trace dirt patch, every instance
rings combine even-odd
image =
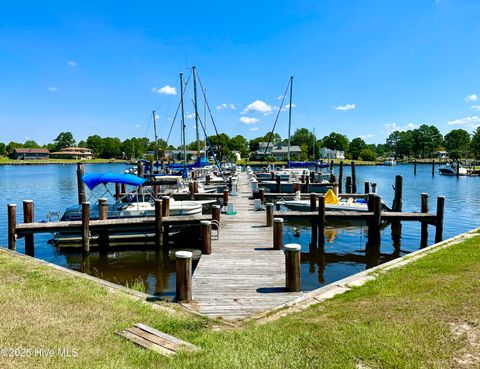
[[[460,341],[463,344],[463,348],[455,352],[452,363],[452,368],[480,368],[480,327],[479,322],[460,322],[458,323],[449,323],[451,333],[455,339]]]

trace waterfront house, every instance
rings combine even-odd
[[[345,159],[345,156],[344,151],[336,150],[334,150],[324,147],[320,149],[320,158],[331,159]]]
[[[78,159],[87,160],[92,159],[94,155],[93,154],[92,150],[88,149],[89,148],[73,147],[68,147],[60,150],[56,152],[53,152],[49,155],[53,158],[70,159]]]
[[[18,160],[45,160],[49,159],[49,157],[50,153],[48,149],[42,148],[15,148],[12,154],[12,158]]]
[[[256,159],[261,159],[267,156],[272,156],[276,160],[286,160],[288,155],[288,145],[276,144],[264,142],[259,142],[259,150],[255,151],[254,155]],[[301,154],[301,150],[299,146],[293,144],[290,148],[291,157],[298,156]]]

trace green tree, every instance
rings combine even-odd
[[[271,146],[276,144],[281,143],[282,139],[280,135],[276,133],[272,134],[271,133],[267,133],[266,135],[255,138],[249,141],[250,151],[253,152],[259,150],[259,143],[262,142],[271,142]]]
[[[107,137],[102,140],[103,141],[102,146],[102,151],[100,155],[100,157],[108,159],[111,158],[117,158],[121,156],[122,143],[119,138],[109,137]]]
[[[23,147],[28,148],[38,148],[41,146],[39,145],[38,145],[36,141],[32,140],[28,140],[24,142]]]
[[[466,155],[469,148],[471,139],[469,134],[466,130],[462,129],[454,129],[445,135],[445,147],[450,154],[450,157],[452,157],[452,152],[457,151],[461,156]]]
[[[0,156],[2,156],[6,155],[7,151],[6,153],[6,144],[1,142],[0,143]]]
[[[478,127],[475,132],[474,132],[471,140],[470,147],[476,159],[480,159],[480,127]]]
[[[75,145],[75,141],[71,132],[61,132],[54,141],[54,150],[57,151],[67,147],[73,146]]]
[[[248,141],[241,135],[235,135],[237,136],[231,138],[228,145],[230,150],[235,151],[239,151],[241,155],[242,159],[248,157],[249,153],[249,148]]]
[[[86,143],[86,147],[92,150],[96,156],[101,157],[103,150],[103,139],[98,135],[92,135],[87,138]]]
[[[229,158],[231,155],[231,151],[228,146],[230,140],[229,136],[224,133],[221,133],[221,134],[213,136],[209,136],[208,138],[211,146],[211,148],[215,154],[218,160],[222,161],[225,159]]]
[[[313,149],[315,137],[312,132],[305,128],[301,128],[296,130],[294,134],[291,137],[291,145],[297,145],[301,147],[303,146],[307,148],[302,151],[302,160],[307,160],[309,156],[313,156]]]
[[[348,151],[349,144],[349,140],[347,136],[341,134],[336,132],[333,132],[329,134],[331,135],[326,136],[319,142],[319,146],[328,148],[334,150]]]
[[[435,149],[443,143],[443,137],[440,132],[434,125],[429,126],[424,124],[418,128],[412,131],[412,150],[415,157],[432,157]]]
[[[412,138],[412,131],[393,131],[389,136],[386,141],[386,149],[396,157],[408,156],[412,154],[413,141]]]
[[[15,148],[22,148],[23,146],[23,144],[16,142],[10,141],[6,146],[6,151],[8,155],[11,155],[13,152]]]
[[[376,153],[372,150],[368,148],[363,148],[365,149],[362,149],[359,155],[360,158],[365,161],[375,161],[376,159]]]
[[[351,153],[352,159],[356,160],[357,159],[358,159],[362,150],[366,148],[367,145],[366,145],[365,141],[361,138],[355,138],[350,142],[349,147],[349,152]]]

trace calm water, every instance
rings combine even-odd
[[[311,245],[311,229],[307,223],[287,223],[285,229],[285,243],[299,243],[302,247],[302,290],[310,290],[332,282],[377,264],[419,249],[420,243],[420,224],[416,222],[403,222],[401,243],[394,246],[389,225],[382,230],[380,256],[366,251],[366,225],[347,225],[329,224],[327,228],[324,253]],[[480,202],[479,193],[480,177],[461,177],[431,176],[431,166],[418,165],[417,176],[413,176],[413,165],[399,165],[395,167],[357,167],[357,188],[362,191],[364,181],[377,181],[377,191],[388,205],[392,204],[394,178],[398,173],[404,176],[403,211],[418,211],[420,207],[420,193],[426,192],[430,193],[430,211],[435,212],[436,196],[446,195],[444,239],[480,226]],[[172,295],[175,287],[175,263],[170,251],[125,251],[111,252],[103,256],[94,251],[86,261],[78,252],[59,251],[47,242],[52,236],[48,234],[37,234],[35,238],[35,257],[77,270],[81,270],[113,282],[130,285],[142,280],[150,294]],[[0,166],[0,245],[7,246],[7,203],[17,203],[17,222],[22,220],[22,200],[31,198],[35,203],[35,217],[37,221],[45,219],[48,211],[63,212],[65,208],[77,202],[76,183],[76,165],[41,165],[37,166]],[[126,166],[122,164],[96,164],[85,166],[88,172],[111,172],[122,173]],[[434,227],[429,227],[429,245],[434,243]],[[18,241],[17,252],[24,253],[23,239]],[[344,177],[349,175],[349,168],[345,168]]]

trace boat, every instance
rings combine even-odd
[[[388,158],[384,161],[384,165],[387,166],[394,166],[396,165],[396,161],[394,157],[390,157]]]
[[[331,189],[328,189],[325,195],[325,209],[329,211],[347,211],[368,212],[368,207],[366,199],[354,199],[352,198],[344,199],[337,197]],[[310,200],[302,200],[300,196],[300,192],[298,190],[295,194],[295,198],[291,200],[281,200],[276,202],[277,205],[282,205],[290,210],[295,211],[302,211],[306,212],[310,211]]]
[[[448,163],[439,167],[439,174],[445,175],[456,176],[466,176],[468,173],[466,169],[458,162],[451,162],[453,163]]]
[[[96,194],[92,191],[99,185],[104,185],[106,191],[104,194],[110,194],[114,198],[107,186],[109,183],[135,186],[138,190],[129,192],[119,199],[115,199],[115,202],[108,205],[107,212],[107,217],[111,219],[153,216],[155,215],[155,205],[150,200],[154,198],[150,193],[145,191],[141,186],[145,183],[146,179],[129,174],[123,174],[105,173],[101,174],[93,173],[87,173],[82,178],[82,180],[92,192],[93,196]],[[171,198],[170,200],[169,215],[175,216],[197,215],[202,213],[202,203],[197,201],[176,201]],[[81,220],[82,212],[81,205],[77,204],[66,209],[60,221],[70,221]],[[99,218],[98,206],[92,206],[90,217],[93,220]]]

